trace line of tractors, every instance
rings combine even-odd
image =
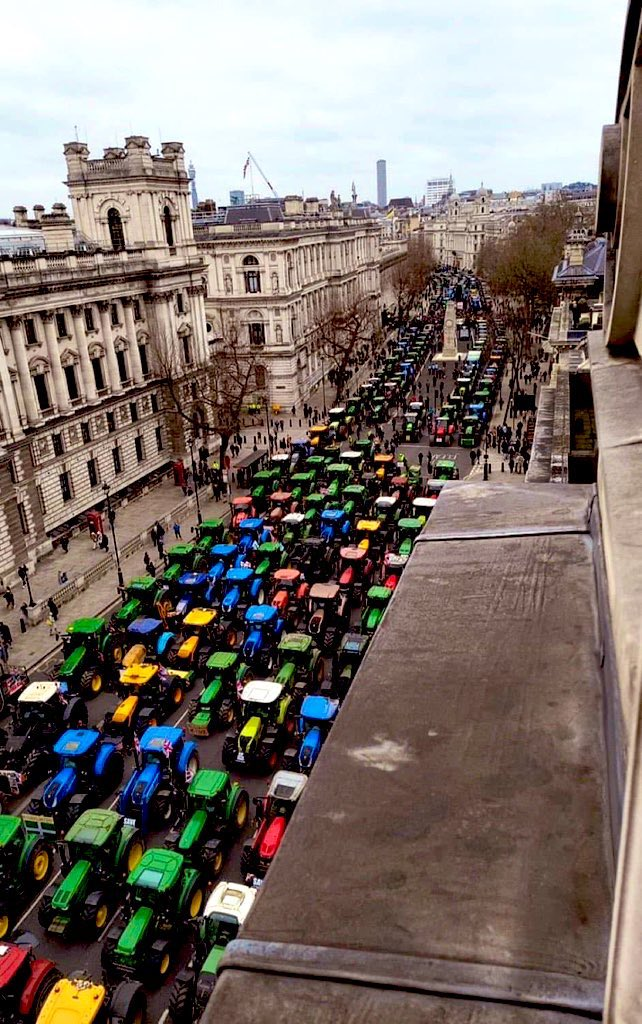
[[[11,725],[0,733],[0,791],[8,800],[31,794],[24,814],[0,814],[0,1020],[52,1024],[71,1006],[77,1020],[143,1024],[147,990],[157,988],[177,969],[187,933],[191,938],[191,959],[175,976],[167,1009],[174,1024],[199,1021],[215,983],[218,962],[250,911],[374,632],[379,628],[416,539],[434,508],[444,480],[422,481],[421,469],[378,449],[369,437],[341,450],[355,423],[372,418],[382,392],[388,404],[410,398],[419,418],[427,415],[412,385],[430,352],[429,331],[417,328],[402,335],[382,372],[283,456],[255,475],[249,495],[233,499],[229,523],[213,518],[200,523],[195,540],[170,547],[163,576],[135,578],[124,588],[123,605],[110,619],[87,617],[71,622],[63,638],[63,661],[53,678],[18,679],[9,705]],[[62,978],[55,964],[35,954],[32,938],[15,932],[18,923],[36,897],[39,926],[62,942],[101,942],[102,981],[94,982],[82,972]],[[220,768],[200,767],[199,744],[224,731]],[[270,775],[265,795],[251,802],[241,776],[246,772]],[[241,841],[241,883],[220,880],[230,851]],[[89,727],[90,702],[105,690],[114,696],[101,721]],[[170,723],[181,707],[184,727]]]

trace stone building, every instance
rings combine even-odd
[[[32,247],[32,255],[20,255],[25,247],[0,255],[0,345],[0,575],[8,573],[21,561],[30,563],[51,547],[52,539],[83,519],[85,512],[104,500],[103,483],[115,493],[131,493],[168,468],[174,450],[184,450],[181,423],[164,411],[162,391],[154,377],[154,339],[168,337],[178,346],[186,367],[208,359],[204,309],[207,274],[205,261],[194,244],[189,201],[190,186],[181,143],[165,143],[155,156],[146,137],[127,137],[124,148],[107,148],[102,159],[90,159],[86,144],[75,141],[64,146],[73,219],[61,203],[48,214],[38,206],[31,221],[23,207],[14,209],[16,232],[45,242]]]
[[[304,401],[323,375],[323,359],[315,343],[313,325],[333,301],[342,304],[365,298],[378,306],[380,299],[380,225],[358,209],[342,208],[335,197],[328,204],[315,198],[292,196],[262,204],[228,208],[224,223],[204,223],[202,216],[195,231],[198,247],[207,264],[208,293],[205,302],[208,338],[216,339],[226,335],[232,322],[238,338],[256,354],[258,361],[257,383],[263,383],[269,401],[287,406]]]

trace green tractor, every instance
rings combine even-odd
[[[204,520],[198,527],[198,539],[195,546],[192,567],[195,572],[207,572],[211,565],[210,551],[213,546],[222,543],[226,529],[224,521],[218,518]]]
[[[228,943],[236,938],[252,908],[257,893],[257,889],[236,883],[221,881],[215,888],[207,901],[203,914],[198,923],[198,937],[193,954],[187,966],[178,973],[169,997],[168,1015],[171,1024],[199,1024],[216,982],[218,966]]]
[[[392,595],[393,591],[385,586],[376,585],[369,588],[366,600],[366,605],[361,617],[361,632],[364,634],[373,634],[380,624]]]
[[[258,770],[274,772],[290,735],[294,730],[294,719],[291,713],[291,695],[282,685],[272,680],[250,680],[244,687],[240,695],[240,727],[225,737],[222,752],[223,765],[229,769],[240,765]]]
[[[118,653],[118,641],[107,629],[106,620],[101,617],[87,617],[77,619],[71,622],[62,638],[64,660],[57,673],[58,682],[66,684],[70,693],[79,694],[88,699],[96,698],[111,681],[116,671],[114,655]]]
[[[297,632],[283,634],[278,645],[278,667],[275,681],[283,686],[286,691],[293,694],[295,706],[298,706],[306,693],[319,689],[323,683],[325,672],[325,661],[310,635]]]
[[[199,916],[204,902],[204,885],[200,873],[187,865],[185,858],[175,850],[153,848],[147,850],[126,880],[126,921],[120,921],[110,929],[103,943],[101,954],[101,964],[106,977],[110,979],[122,976],[139,978],[147,987],[153,988],[162,984],[171,969],[176,955],[181,946],[185,924]]]
[[[194,571],[195,562],[202,562],[204,558],[203,552],[199,552],[194,542],[182,542],[173,546],[166,550],[167,562],[167,567],[159,579],[161,583],[173,588],[183,574]]]
[[[196,774],[187,791],[187,804],[182,827],[171,831],[165,841],[165,847],[178,851],[190,865],[211,879],[216,879],[220,874],[229,851],[246,826],[249,813],[249,797],[247,791],[231,779],[227,772],[201,768]]]
[[[282,543],[273,541],[267,541],[260,544],[256,554],[256,563],[255,574],[265,579],[269,577],[273,571],[283,566],[287,563],[287,553]]]
[[[54,851],[52,845],[38,834],[29,832],[20,817],[3,813],[0,817],[0,884],[2,888],[0,899],[0,940],[4,941],[12,930],[20,913],[39,890],[47,884],[53,867]]]
[[[218,651],[210,656],[205,667],[207,681],[198,697],[191,702],[186,730],[192,735],[209,737],[217,727],[230,726],[234,719],[239,690],[248,678],[249,669],[237,652]]]
[[[83,813],[68,831],[60,845],[63,879],[52,892],[45,895],[38,909],[38,922],[47,932],[64,938],[79,936],[90,941],[95,940],[120,902],[123,883],[128,875],[139,863],[146,847],[139,829],[125,823],[125,819],[115,811],[107,809],[91,809]]]
[[[122,661],[124,635],[129,625],[137,618],[141,616],[156,616],[162,619],[166,618],[172,608],[172,602],[167,588],[150,576],[132,578],[126,586],[123,606],[111,616],[108,626],[108,632],[117,639],[113,640],[112,655],[114,661],[118,662]]]

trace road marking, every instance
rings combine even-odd
[[[104,928],[97,940],[98,942],[102,942],[105,936],[113,923],[120,913],[121,909],[120,904],[112,916],[112,917],[107,923]]]
[[[165,1009],[162,1013],[157,1023],[158,1024],[165,1024],[168,1018],[169,1014],[169,1009]]]

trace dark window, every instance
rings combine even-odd
[[[96,357],[91,359],[94,376],[95,385],[98,392],[102,391],[105,387],[102,364],[102,357]]]
[[[242,262],[243,266],[258,266],[259,264],[257,258],[251,255],[249,255],[244,258]]]
[[[15,484],[17,483],[17,477],[15,465],[13,459],[10,459],[7,464],[8,468],[9,475],[12,483]]]
[[[190,389],[190,391],[192,399],[196,399],[197,395],[197,387],[196,383],[192,383]]]
[[[135,438],[135,448],[137,460],[138,462],[142,462],[144,458],[144,454],[143,439],[139,434]]]
[[[66,379],[68,392],[70,401],[78,400],[80,396],[79,393],[75,365],[71,364],[64,367],[64,371]]]
[[[67,328],[65,314],[63,313],[56,313],[55,316],[58,338],[62,338],[67,337]]]
[[[138,411],[136,402],[132,402],[130,405],[130,410],[132,424],[138,421]]]
[[[70,473],[67,470],[59,475],[60,484],[63,501],[65,503],[71,500],[72,496]]]
[[[266,388],[266,370],[264,366],[260,365],[255,365],[255,375],[256,387],[260,390]]]
[[[184,301],[182,292],[177,292],[177,309],[180,314],[184,313]]]
[[[265,345],[265,329],[263,323],[250,323],[248,326],[249,340],[251,344],[258,345]]]
[[[95,329],[93,314],[93,310],[89,307],[85,307],[84,312],[85,326],[87,331],[94,331]]]
[[[163,212],[163,224],[167,243],[170,247],[174,245],[173,227],[171,213],[169,206],[165,206]]]
[[[246,293],[261,293],[260,275],[259,271],[248,271],[244,273]]]
[[[39,507],[40,511],[43,516],[47,514],[47,509],[44,500],[42,489],[40,485],[36,485],[36,491],[38,499]]]
[[[20,522],[21,529],[23,534],[27,534],[30,532],[25,508],[23,503],[18,503],[17,506],[18,514]]]
[[[156,442],[157,446],[157,451],[161,452],[163,449],[162,430],[161,426],[157,426],[155,429]]]
[[[96,460],[93,458],[87,461],[87,469],[90,486],[92,488],[96,487],[98,483],[98,474]]]
[[[106,414],[106,419],[107,423],[108,433],[112,433],[116,430],[115,421],[115,417],[113,412],[109,411]]]
[[[53,449],[56,456],[60,456],[64,453],[64,449],[62,435],[61,433],[53,433],[52,436]]]
[[[116,208],[110,208],[108,212],[108,225],[112,247],[116,251],[122,251],[125,247],[125,242],[122,221],[120,214]]]
[[[135,321],[139,321],[142,319],[140,303],[139,299],[133,299],[133,315]]]
[[[115,474],[119,474],[122,472],[121,453],[119,447],[114,447],[112,450],[112,456]]]
[[[147,356],[146,345],[142,344],[139,347],[139,352],[142,372],[145,377],[149,374],[149,365]]]
[[[42,373],[33,375],[33,381],[40,409],[44,411],[50,409],[51,407],[48,391],[46,375]]]
[[[187,335],[182,338],[183,353],[184,359],[186,364],[190,365],[192,361],[191,346],[191,342],[190,337],[191,336]]]
[[[158,403],[158,397],[156,393],[150,395],[151,409],[153,413],[157,413],[159,408]]]
[[[111,321],[112,326],[118,326],[120,323],[119,312],[118,307],[116,303],[111,303],[110,309],[110,313]]]
[[[38,338],[35,325],[33,318],[26,318],[24,322],[25,327],[26,341],[26,345],[38,345]]]
[[[117,361],[120,381],[124,383],[128,381],[128,371],[125,352],[126,351],[122,350],[116,352]]]
[[[89,444],[91,440],[91,433],[90,426],[89,422],[85,421],[80,423],[82,440],[84,444]]]

